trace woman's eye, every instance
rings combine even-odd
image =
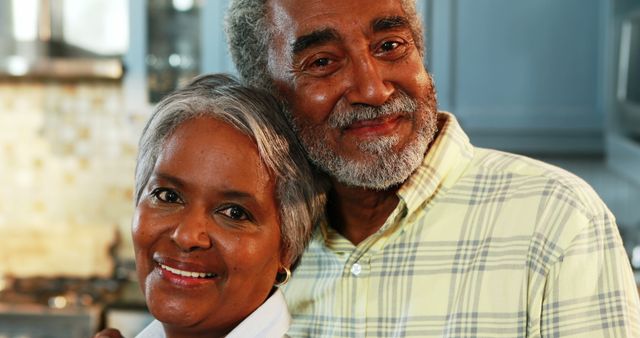
[[[242,207],[236,206],[230,206],[223,209],[219,210],[219,212],[229,218],[240,221],[243,220],[247,220],[249,219],[249,215]]]
[[[157,189],[152,192],[151,195],[157,199],[163,202],[168,203],[181,203],[182,199],[180,198],[179,194],[172,190],[163,188],[161,189]]]

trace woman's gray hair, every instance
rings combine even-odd
[[[225,30],[231,56],[241,78],[247,84],[265,89],[277,95],[272,78],[268,70],[268,48],[274,34],[274,30],[269,19],[266,0],[231,0],[225,19]],[[424,42],[421,21],[417,13],[415,0],[400,0],[404,10],[409,20],[415,44],[422,56],[424,55]]]
[[[227,123],[254,140],[263,163],[275,177],[276,198],[279,209],[280,227],[284,251],[287,255],[288,262],[293,264],[302,253],[310,238],[313,227],[321,218],[324,213],[325,195],[320,183],[315,180],[316,174],[308,162],[302,149],[280,111],[282,107],[278,101],[266,91],[241,85],[238,81],[228,75],[216,74],[197,77],[184,87],[175,91],[163,99],[155,108],[141,135],[135,175],[135,203],[138,204],[155,166],[156,162],[165,142],[180,125],[188,120],[201,117],[211,117]]]

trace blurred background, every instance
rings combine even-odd
[[[0,282],[0,337],[87,337],[104,325],[118,327],[130,337],[149,321],[135,277],[129,226],[133,209],[132,194],[137,139],[153,106],[163,95],[197,74],[208,72],[235,72],[227,52],[222,23],[228,0],[0,0],[0,197]],[[427,42],[426,65],[435,76],[441,109],[455,113],[474,144],[515,152],[552,162],[579,175],[592,185],[615,214],[632,264],[640,270],[640,3],[630,0],[418,0]]]

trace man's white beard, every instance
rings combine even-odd
[[[301,126],[299,121],[293,121],[297,133],[311,161],[323,171],[336,180],[346,185],[378,190],[385,190],[402,183],[421,165],[427,150],[437,131],[437,121],[435,92],[431,98],[426,98],[422,104],[400,90],[390,101],[379,107],[365,106],[356,106],[347,111],[334,111],[327,124],[320,126]],[[357,159],[344,156],[331,146],[328,137],[330,128],[343,128],[356,121],[371,119],[400,113],[407,114],[402,117],[411,120],[417,130],[412,137],[399,151],[395,150],[401,140],[397,135],[387,136],[358,144],[364,159]]]

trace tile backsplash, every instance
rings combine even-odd
[[[24,245],[0,246],[0,275],[17,273],[1,258],[30,254],[29,250],[37,252],[43,247],[26,241],[26,234],[46,238],[48,234],[77,233],[96,238],[83,240],[77,236],[50,236],[52,240],[68,240],[66,248],[77,253],[78,261],[82,260],[84,247],[80,242],[106,246],[95,250],[108,250],[113,243],[105,233],[119,234],[118,253],[126,257],[133,255],[129,233],[130,216],[133,210],[132,194],[137,140],[146,117],[129,113],[125,108],[121,83],[115,82],[62,82],[8,81],[0,83],[0,195],[4,197],[0,201],[0,237],[3,242],[20,238]],[[82,270],[81,274],[104,274],[108,266],[96,266],[95,272]]]

